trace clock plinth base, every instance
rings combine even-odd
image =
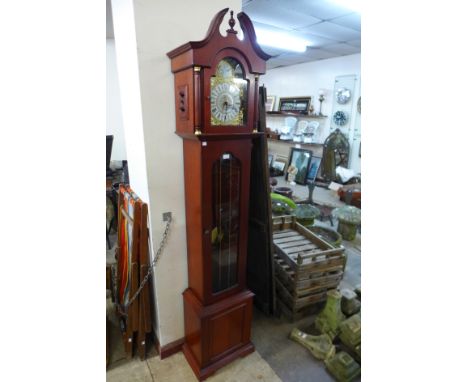
[[[254,351],[254,347],[250,340],[250,335],[252,312],[253,292],[245,290],[232,296],[210,305],[204,306],[190,288],[183,292],[184,302],[185,342],[183,346],[183,352],[197,378],[201,381],[213,374],[219,369],[238,358]]]
[[[206,379],[211,376],[218,370],[240,357],[243,357],[255,351],[254,345],[250,342],[223,358],[204,368],[200,368],[197,362],[195,357],[188,346],[184,343],[182,350],[185,356],[195,375],[200,382]]]

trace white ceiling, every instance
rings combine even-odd
[[[275,31],[283,31],[313,43],[304,53],[294,53],[271,48],[266,46],[261,47],[268,53],[274,55],[267,63],[267,69],[300,63],[359,53],[361,49],[361,19],[360,14],[337,4],[332,0],[243,0],[243,11],[252,19],[254,26]]]
[[[268,47],[262,47],[266,52],[274,56],[267,63],[267,69],[300,63],[359,53],[361,49],[361,19],[360,14],[338,5],[332,0],[243,0],[243,11],[252,19],[254,26],[277,31],[283,31],[312,42],[312,46],[307,48],[305,53],[295,53]],[[112,15],[110,4],[110,0],[106,0],[107,6],[107,38],[113,38]]]

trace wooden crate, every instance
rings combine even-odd
[[[297,222],[294,216],[273,217],[273,242],[275,254],[274,258],[275,268],[275,284],[277,296],[277,304],[283,313],[293,319],[300,317],[302,312],[309,310],[313,305],[326,300],[326,294],[328,290],[337,288],[343,277],[346,263],[345,248],[341,247],[336,248]]]

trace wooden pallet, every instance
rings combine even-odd
[[[297,222],[294,216],[273,217],[273,241],[275,254],[274,258],[275,268],[275,286],[277,294],[277,303],[281,311],[291,318],[296,319],[302,311],[308,310],[311,306],[326,300],[326,294],[328,290],[337,288],[343,277],[346,263],[346,258],[343,247],[336,248],[316,235]]]
[[[278,316],[282,315],[292,322],[314,314],[319,312],[324,306],[324,302],[318,302],[309,306],[305,307],[305,308],[294,312],[279,298],[277,298],[276,303],[277,308],[276,312]]]

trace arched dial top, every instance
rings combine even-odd
[[[237,31],[234,30],[235,21],[232,14],[229,21],[230,29],[227,30],[226,36],[222,36],[220,32],[220,26],[229,8],[225,8],[216,14],[211,23],[206,36],[203,40],[197,41],[190,41],[167,53],[168,57],[171,58],[171,69],[174,73],[194,65],[202,67],[211,67],[211,58],[214,51],[218,50],[220,46],[233,48],[244,53],[249,59],[249,72],[259,74],[265,73],[266,67],[265,63],[271,56],[264,52],[258,44],[254,28],[252,22],[248,16],[243,12],[237,13],[237,18],[244,35],[243,41],[237,37]]]
[[[211,77],[210,81],[211,125],[216,126],[244,126],[247,122],[247,110],[248,82],[244,77],[244,71],[241,63],[231,57],[227,57],[218,62],[215,75]]]

